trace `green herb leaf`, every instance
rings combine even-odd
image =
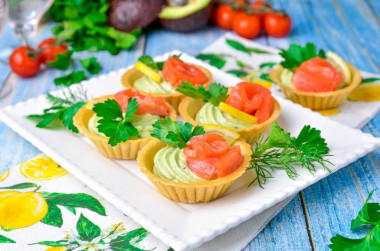
[[[79,83],[84,80],[87,80],[87,76],[86,76],[84,71],[74,71],[69,74],[56,78],[54,80],[55,85],[62,86],[69,86],[73,84]]]
[[[364,83],[372,83],[373,82],[380,81],[380,78],[374,77],[376,78],[368,78],[362,79],[361,83],[363,84]]]
[[[297,44],[291,44],[288,49],[288,50],[281,49],[281,52],[279,53],[283,58],[285,60],[280,63],[283,67],[289,69],[293,71],[301,64],[306,61],[312,58],[317,57],[326,58],[326,54],[323,50],[319,50],[319,52],[318,53],[315,45],[311,43],[308,43],[303,47]]]
[[[181,121],[175,121],[171,120],[168,116],[167,118],[156,121],[152,127],[156,129],[151,130],[151,136],[152,136],[160,140],[169,145],[176,147],[182,148],[186,147],[187,143],[192,137],[203,134],[205,133],[203,127],[199,126],[194,127],[188,122],[184,123]]]
[[[347,250],[378,250],[380,246],[380,203],[369,203],[374,191],[371,191],[365,203],[355,219],[351,223],[351,230],[364,225],[369,225],[374,226],[365,237],[358,239],[352,239],[342,236],[338,234],[330,239],[331,243],[329,246],[330,249],[334,251]]]
[[[101,231],[100,227],[95,224],[89,220],[82,214],[81,214],[79,219],[78,219],[76,228],[78,233],[82,240],[88,241],[92,241],[95,238],[99,236]]]
[[[142,56],[137,60],[143,63],[149,67],[156,70],[159,70],[159,68],[152,58],[152,57],[148,55],[144,55]]]
[[[272,124],[270,135],[266,138],[261,137],[255,144],[251,158],[249,169],[253,169],[256,174],[256,178],[251,183],[258,181],[259,186],[263,188],[263,183],[264,185],[267,179],[273,177],[272,173],[276,170],[284,170],[287,174],[289,178],[294,179],[298,176],[296,165],[305,168],[313,174],[316,170],[316,163],[320,164],[326,170],[330,171],[327,166],[327,164],[333,164],[325,158],[328,157],[329,149],[326,142],[321,136],[321,132],[318,130],[309,126],[304,126],[299,135],[295,138],[290,136],[291,133],[284,131],[276,122]]]
[[[210,65],[211,65],[219,69],[222,69],[226,63],[225,57],[229,55],[226,54],[217,54],[209,53],[205,54],[199,54],[195,57],[203,61],[208,61]]]
[[[139,248],[130,243],[132,239],[136,239],[135,243],[138,243],[144,239],[145,239],[149,232],[142,228],[140,228],[131,231],[123,235],[118,236],[117,238],[110,241],[110,248],[115,251],[122,251],[126,250],[137,251],[146,251],[144,250]]]
[[[27,182],[25,183],[21,183],[14,185],[6,187],[0,187],[0,189],[22,189],[33,188],[37,188],[38,186],[38,185],[34,183]]]
[[[66,207],[85,208],[92,211],[104,216],[106,215],[105,209],[99,201],[93,197],[87,194],[81,193],[74,194],[54,193],[40,192],[41,195],[47,200],[49,200],[53,202],[58,205],[61,205]]]
[[[240,70],[228,70],[227,73],[229,73],[241,78],[242,77],[246,76],[248,73],[244,71]]]
[[[2,235],[0,235],[0,243],[17,243],[15,241]]]
[[[251,55],[251,51],[245,46],[241,43],[237,41],[228,39],[227,38],[226,42],[229,46],[237,50],[245,53],[249,55]]]
[[[61,211],[53,200],[46,200],[46,201],[48,205],[48,211],[44,218],[40,221],[45,224],[57,227],[61,227],[63,223],[62,214],[62,212]]]
[[[193,86],[189,81],[186,81],[177,87],[177,91],[182,93],[187,96],[191,97],[195,99],[201,99],[205,102],[209,102],[216,106],[218,106],[220,102],[224,102],[226,100],[227,96],[228,88],[225,87],[220,84],[216,83],[212,83],[207,90],[201,85],[197,87]]]
[[[75,215],[76,215],[76,211],[75,207],[68,206],[64,207],[69,211]]]
[[[72,60],[71,57],[73,53],[72,49],[64,53],[56,55],[56,60],[51,62],[48,62],[46,63],[49,67],[54,68],[61,70],[67,70],[71,64]]]
[[[379,224],[380,224],[380,204],[378,203],[372,203],[368,202],[371,198],[373,194],[374,191],[371,191],[363,207],[359,212],[357,217],[351,222],[351,230],[355,230],[354,229],[363,225],[368,225],[375,226]]]
[[[278,64],[279,63],[273,62],[264,62],[266,63],[262,63],[259,67],[260,69],[266,67],[272,68]]]
[[[116,146],[118,143],[127,141],[130,138],[138,135],[138,131],[132,124],[129,120],[132,115],[138,110],[138,104],[136,99],[129,99],[126,113],[124,118],[122,110],[120,106],[116,101],[112,99],[108,99],[103,103],[99,103],[95,104],[93,110],[97,116],[101,118],[99,121],[98,130],[106,135],[109,139],[108,143],[112,146]]]
[[[100,69],[100,65],[96,58],[94,57],[89,58],[80,60],[81,65],[89,72],[92,74],[96,74],[99,73]],[[83,76],[85,75],[83,74],[82,74]]]
[[[85,92],[81,89],[75,93],[68,89],[62,92],[63,97],[54,96],[50,94],[47,95],[47,98],[52,105],[51,107],[44,110],[43,114],[37,115],[28,115],[27,118],[41,120],[36,126],[40,128],[45,128],[49,125],[51,125],[53,121],[60,120],[64,126],[73,132],[78,134],[78,129],[74,126],[73,122],[73,118],[77,112],[82,106],[86,104],[87,98]]]

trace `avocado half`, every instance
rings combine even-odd
[[[176,31],[183,32],[188,32],[196,30],[206,25],[210,19],[212,8],[212,0],[188,0],[188,4],[181,6],[165,6],[159,14],[159,18],[161,25],[165,28]]]
[[[157,17],[157,16],[161,11],[165,3],[165,0],[110,0],[110,9],[108,13],[108,24],[119,30],[126,32],[131,32],[139,28],[145,27],[154,21]]]

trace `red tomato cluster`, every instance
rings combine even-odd
[[[261,0],[256,1],[248,4],[243,0],[235,0],[229,3],[223,3],[217,6],[214,12],[214,21],[220,28],[228,30],[233,30],[240,36],[250,39],[257,37],[261,32],[263,27],[265,31],[269,36],[278,37],[283,37],[289,34],[292,24],[290,16],[282,11],[274,11],[270,5]]]
[[[55,38],[49,38],[42,41],[39,45],[37,50],[27,46],[22,46],[15,49],[12,53],[9,59],[9,64],[13,72],[18,75],[25,78],[34,76],[40,71],[41,64],[45,64],[56,60],[58,54],[63,54],[68,50],[68,46],[65,44],[57,44]]]

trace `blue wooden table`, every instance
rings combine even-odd
[[[244,250],[326,250],[332,236],[339,234],[353,238],[362,237],[360,232],[353,233],[349,232],[351,219],[355,218],[370,191],[376,189],[372,200],[380,202],[380,149],[364,157],[299,193]],[[380,73],[380,0],[273,0],[273,7],[284,9],[291,15],[293,22],[293,29],[289,37],[280,39],[269,38],[264,35],[254,41],[262,44],[284,48],[291,42],[305,43],[309,41],[324,49],[333,51],[362,70]],[[112,56],[107,52],[94,53],[100,61],[103,68],[100,74],[109,72],[135,63],[138,57],[145,53],[155,56],[174,49],[180,50],[194,56],[226,31],[210,26],[200,31],[188,34],[183,34],[162,30],[149,30],[141,36],[132,50],[122,52],[117,56]],[[53,70],[44,70],[38,76],[28,79],[20,78],[10,72],[8,66],[0,65],[0,81],[4,79],[14,87],[11,95],[0,101],[1,107],[41,95],[54,89],[53,79],[66,73]],[[0,173],[40,153],[37,149],[2,123],[0,123]],[[368,124],[362,130],[380,138],[380,116],[378,115]],[[8,26],[0,37],[0,48],[8,47],[15,41]],[[51,23],[41,28],[35,39],[36,43],[51,35],[50,31]],[[87,57],[88,53],[79,53],[79,57]]]

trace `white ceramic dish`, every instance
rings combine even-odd
[[[49,105],[44,95],[12,106],[6,107],[0,111],[0,117],[4,122],[94,190],[167,244],[177,250],[185,250],[194,248],[235,226],[329,175],[327,171],[319,168],[314,176],[304,170],[299,170],[300,175],[298,179],[294,180],[289,179],[284,172],[277,172],[274,179],[269,180],[265,185],[264,190],[255,185],[247,187],[252,178],[252,173],[248,172],[236,182],[226,194],[218,200],[206,204],[186,205],[171,201],[159,194],[144,175],[140,171],[135,161],[116,161],[103,156],[89,141],[80,135],[75,135],[64,129],[49,130],[36,128],[34,123],[24,117],[29,114],[38,114]],[[328,167],[334,172],[365,155],[380,145],[380,140],[372,136],[330,120],[320,115],[282,98],[277,98],[282,107],[282,113],[278,121],[280,125],[293,134],[297,134],[306,123],[321,130],[323,136],[327,141],[333,156],[329,159],[336,165]],[[120,78],[126,69],[116,71],[84,82],[90,98],[113,93],[123,89],[120,83]],[[218,70],[182,53],[182,58],[186,61],[204,65],[212,71],[215,81],[230,86],[240,82],[237,78]],[[170,54],[166,54],[156,59],[161,60]]]

